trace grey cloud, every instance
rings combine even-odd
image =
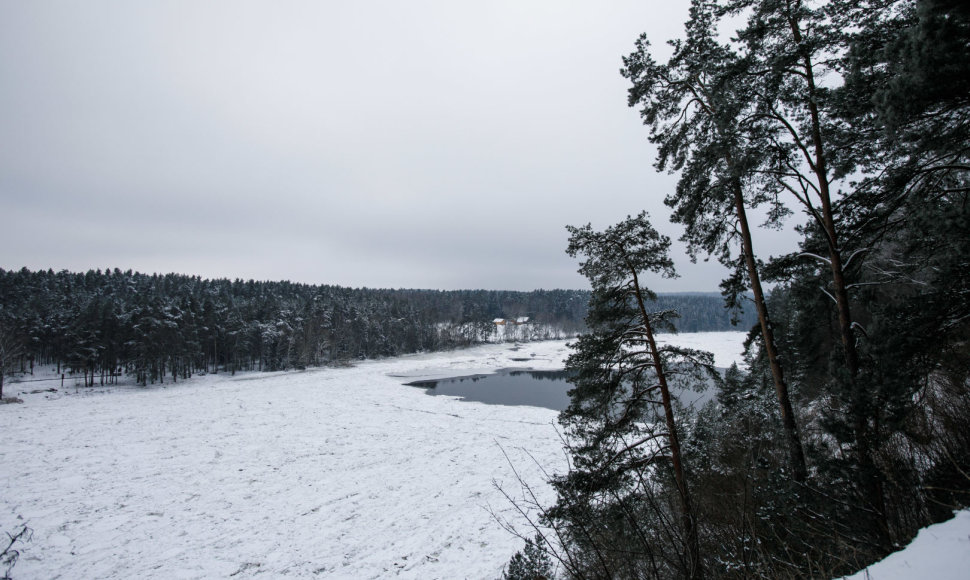
[[[526,288],[586,286],[565,252],[565,224],[606,225],[646,207],[660,226],[667,213],[661,201],[675,181],[655,174],[645,129],[625,103],[625,81],[616,72],[640,31],[647,30],[657,46],[679,32],[688,3],[436,2],[289,2],[13,2],[0,5],[0,205],[0,268],[85,268],[112,267],[361,286]],[[657,289],[714,289],[722,270],[701,264],[675,282],[657,282]],[[664,224],[660,228],[677,238],[678,228]]]

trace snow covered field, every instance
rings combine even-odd
[[[33,541],[21,546],[22,557],[12,572],[14,578],[389,578],[495,578],[521,543],[498,526],[490,511],[513,516],[493,480],[515,495],[518,489],[506,453],[522,476],[550,501],[553,497],[532,457],[550,472],[561,468],[565,462],[555,424],[556,412],[543,408],[495,406],[430,396],[401,383],[420,378],[438,378],[512,367],[559,369],[568,351],[565,342],[526,343],[517,351],[510,345],[488,345],[467,350],[363,362],[352,368],[329,368],[279,374],[211,375],[165,386],[64,389],[55,393],[19,394],[25,403],[0,406],[0,530],[9,532],[23,522],[34,530]],[[737,359],[744,333],[679,334],[675,342],[713,350],[720,366]],[[45,383],[10,384],[10,396]]]

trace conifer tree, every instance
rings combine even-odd
[[[730,305],[738,308],[745,289],[752,292],[787,440],[793,477],[803,482],[807,472],[800,436],[776,343],[754,250],[747,209],[770,203],[769,225],[777,226],[788,210],[779,202],[776,191],[762,189],[754,178],[753,168],[764,161],[766,147],[758,132],[744,124],[753,97],[739,80],[747,65],[734,51],[717,40],[717,15],[708,0],[693,0],[685,38],[674,42],[674,53],[666,65],[656,63],[650,53],[648,39],[641,35],[635,52],[625,58],[622,74],[630,80],[629,105],[640,107],[645,124],[651,127],[651,140],[659,146],[656,168],[682,172],[676,191],[664,200],[674,210],[672,221],[685,224],[684,239],[693,258],[699,250],[713,255],[736,273],[721,285]],[[740,254],[736,259],[733,249],[740,245]]]
[[[4,320],[0,318],[0,399],[3,398],[4,377],[13,370],[15,361],[19,358],[22,352],[22,346],[18,338],[14,335],[12,327]]]
[[[517,553],[511,558],[503,575],[503,580],[553,580],[553,568],[551,559],[542,549],[543,539],[538,533],[534,540],[526,537],[524,549]]]
[[[737,32],[746,66],[734,82],[746,82],[750,90],[754,112],[749,130],[759,132],[769,152],[754,169],[763,176],[762,185],[770,191],[788,192],[822,231],[827,254],[818,258],[830,268],[832,285],[829,293],[836,305],[845,367],[853,380],[858,376],[859,361],[848,292],[847,264],[835,206],[838,182],[853,170],[857,162],[850,148],[840,147],[846,128],[835,113],[831,90],[824,86],[826,75],[838,72],[836,55],[844,51],[844,37],[833,23],[829,13],[831,5],[816,5],[800,0],[727,0],[720,2],[722,15],[747,15],[746,25]]]
[[[567,228],[570,233],[568,255],[582,258],[579,271],[590,280],[593,291],[587,321],[591,332],[580,337],[567,361],[567,368],[575,372],[570,406],[559,417],[576,443],[573,452],[574,472],[555,482],[562,500],[557,513],[582,527],[588,524],[579,522],[589,511],[576,503],[592,506],[605,502],[621,508],[627,501],[637,503],[650,484],[643,472],[657,470],[662,478],[672,474],[682,539],[675,568],[690,579],[703,577],[697,525],[681,447],[671,376],[687,382],[698,379],[698,363],[708,368],[712,362],[709,354],[659,345],[655,335],[658,328],[670,328],[671,313],[650,312],[646,304],[657,296],[640,281],[645,272],[670,277],[676,275],[669,253],[670,239],[656,232],[644,212],[597,233],[589,226]],[[611,575],[611,550],[623,548],[607,545],[610,540],[592,538],[596,533],[585,532],[575,537],[594,546],[600,573]]]

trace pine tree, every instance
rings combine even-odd
[[[553,567],[551,559],[541,548],[543,541],[541,535],[536,535],[535,540],[526,538],[523,550],[518,552],[511,558],[503,575],[503,580],[553,580]]]
[[[713,6],[705,0],[693,0],[685,38],[674,42],[674,53],[667,64],[660,65],[651,58],[648,40],[643,36],[637,41],[637,50],[625,58],[622,74],[630,79],[629,105],[640,106],[644,122],[651,127],[651,140],[659,146],[656,168],[682,171],[676,191],[664,200],[674,210],[672,221],[685,224],[684,239],[694,259],[698,250],[714,255],[735,274],[721,284],[730,306],[738,308],[747,288],[752,292],[786,434],[792,473],[795,481],[803,481],[807,473],[800,435],[774,336],[753,245],[747,209],[770,203],[769,225],[777,226],[788,211],[780,202],[776,191],[760,188],[752,168],[765,163],[766,144],[762,135],[748,127],[744,118],[754,97],[739,78],[747,72],[747,65],[732,48],[717,41],[718,18]],[[740,255],[735,258],[733,249],[740,245]]]
[[[661,478],[672,476],[682,541],[676,545],[676,561],[670,565],[691,579],[703,576],[696,519],[684,465],[670,377],[687,383],[700,380],[700,367],[710,368],[710,354],[658,345],[655,334],[658,328],[670,328],[671,312],[648,312],[647,303],[657,298],[639,279],[645,273],[676,276],[669,253],[670,239],[659,234],[649,222],[645,212],[597,233],[589,226],[567,228],[571,234],[567,254],[582,258],[579,271],[590,280],[593,290],[587,320],[590,332],[580,337],[567,361],[567,369],[576,373],[569,407],[559,417],[573,442],[573,471],[554,481],[561,498],[552,516],[571,523],[575,532],[570,536],[594,555],[596,573],[611,576],[613,567],[630,565],[616,562],[614,553],[627,551],[620,529],[638,526],[607,515],[593,516],[604,503],[621,512],[627,503],[639,504],[650,483],[644,471],[657,471]],[[590,518],[602,521],[610,520],[598,531],[588,531]],[[645,550],[655,549],[638,540],[632,540]]]
[[[13,330],[9,323],[0,318],[0,399],[3,399],[3,392],[4,380],[7,374],[13,371],[15,363],[21,355],[22,351],[22,344],[17,336],[13,332]]]

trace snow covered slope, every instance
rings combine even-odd
[[[542,408],[495,406],[430,396],[401,383],[415,378],[453,376],[509,367],[560,368],[568,351],[565,342],[528,343],[514,351],[512,345],[488,345],[467,350],[365,362],[350,368],[272,374],[212,375],[161,387],[117,387],[20,395],[24,404],[0,406],[0,531],[11,531],[22,522],[35,530],[12,574],[14,578],[360,578],[495,578],[520,543],[497,524],[489,510],[513,514],[492,481],[515,493],[518,487],[505,455],[548,502],[554,498],[533,458],[550,472],[565,465],[553,411]],[[701,338],[683,335],[690,344],[707,341],[724,365],[740,347],[744,333],[710,333]]]
[[[847,580],[909,580],[916,579],[949,580],[964,580],[970,577],[970,509],[956,512],[954,519],[922,529],[917,536],[906,548],[889,556],[883,560],[849,577],[843,577]]]

